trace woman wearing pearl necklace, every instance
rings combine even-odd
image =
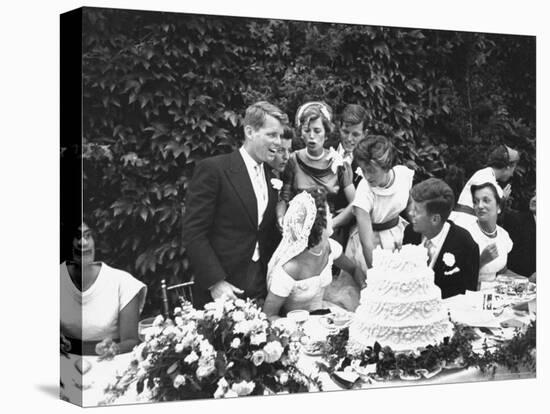
[[[282,228],[282,221],[289,201],[297,194],[302,191],[314,188],[322,188],[326,191],[330,212],[333,217],[333,226],[338,227],[344,224],[351,218],[351,214],[335,214],[334,202],[341,188],[350,204],[355,196],[355,188],[353,184],[353,173],[349,164],[340,159],[334,150],[328,150],[324,148],[328,133],[334,130],[332,119],[332,109],[325,102],[309,102],[299,107],[295,119],[297,131],[306,147],[296,151],[291,155],[283,176],[283,187],[281,191],[281,200],[277,208],[277,215],[280,228]]]
[[[468,229],[472,237],[479,247],[480,253],[479,288],[482,289],[495,281],[496,275],[507,271],[507,256],[513,247],[513,243],[506,230],[497,225],[498,214],[501,212],[500,205],[502,201],[502,193],[493,183],[483,183],[483,184],[471,186],[471,191],[473,202],[473,207],[476,218],[475,223],[470,225]]]

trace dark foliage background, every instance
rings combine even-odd
[[[188,264],[180,236],[185,192],[196,162],[204,157],[231,151],[242,142],[242,113],[255,100],[267,100],[283,108],[292,120],[298,106],[309,99],[324,99],[338,114],[347,103],[360,103],[369,111],[368,131],[392,136],[402,162],[416,169],[416,180],[438,175],[461,187],[461,173],[467,179],[474,171],[484,166],[489,149],[501,142],[522,150],[522,157],[513,181],[512,207],[519,208],[525,205],[535,185],[535,57],[535,37],[520,36],[228,17],[103,9],[85,9],[83,27],[83,128],[84,216],[96,230],[97,257],[136,276],[150,286],[145,314],[158,311],[160,278],[172,283],[189,278]]]

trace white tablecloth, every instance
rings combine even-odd
[[[98,361],[98,357],[71,355],[67,358],[61,355],[61,379],[64,385],[60,393],[74,403],[86,407],[95,406],[105,399],[104,392],[107,385],[115,381],[117,375],[122,374],[128,367],[132,359],[132,352],[116,356],[113,360]],[[362,388],[376,388],[415,385],[438,384],[446,384],[477,381],[502,380],[524,378],[534,378],[537,374],[526,369],[518,373],[513,373],[500,366],[493,377],[475,368],[445,370],[431,378],[412,381],[395,380],[391,381],[364,383],[357,384]],[[476,317],[480,326],[484,326],[488,323],[497,326],[504,321],[528,324],[530,320],[530,315],[517,315],[509,306],[499,316],[494,316],[493,312],[486,313],[472,312],[472,298],[467,298],[463,295],[443,301],[450,311],[452,319],[454,313],[460,320],[469,319],[470,324],[476,325]],[[321,358],[302,354],[298,366],[304,373],[317,374],[322,382],[324,391],[343,390],[324,372],[319,373],[316,364]],[[126,394],[117,400],[114,404],[131,404],[147,402],[136,393],[135,384],[132,384]],[[304,327],[315,335],[322,336],[328,333],[320,322],[320,317],[311,317]],[[77,365],[84,364],[84,374],[80,375]],[[477,342],[481,344],[483,338]],[[477,332],[482,335],[481,331]]]

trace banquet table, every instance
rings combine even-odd
[[[96,356],[82,356],[71,354],[61,357],[61,380],[63,384],[61,396],[76,404],[86,407],[96,406],[105,399],[104,389],[129,367],[133,357],[132,352],[115,356],[109,360],[101,360]],[[433,384],[449,384],[467,382],[535,378],[536,372],[524,367],[518,372],[511,372],[504,367],[498,367],[494,374],[483,373],[479,368],[447,368],[430,378],[423,378],[415,380],[357,381],[353,388],[378,388]],[[444,301],[444,305],[448,308],[451,318],[457,321],[475,326],[492,326],[497,330],[502,323],[509,323],[512,327],[504,329],[512,337],[514,326],[528,325],[534,315],[536,300],[529,303],[530,313],[519,314],[510,307],[506,307],[500,314],[496,315],[492,312],[478,311],[472,313],[473,296],[461,295]],[[322,383],[323,391],[334,391],[344,389],[330,378],[329,374],[318,369],[317,362],[323,361],[321,357],[309,355],[302,351],[297,365],[304,373],[317,376]],[[144,395],[138,395],[133,383],[126,393],[110,404],[115,405],[149,402]],[[303,330],[309,330],[313,336],[325,337],[329,333],[322,330],[327,328],[320,323],[321,317],[310,317]],[[476,330],[481,338],[472,345],[481,349],[481,344],[486,337],[484,331]]]

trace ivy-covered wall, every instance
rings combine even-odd
[[[524,205],[535,185],[535,37],[276,20],[87,8],[84,13],[83,32],[83,129],[84,213],[96,231],[98,258],[127,271],[150,285],[146,314],[159,310],[159,285],[162,277],[174,282],[187,278],[187,259],[180,238],[186,188],[196,162],[205,157],[230,151],[242,143],[242,116],[246,107],[256,100],[267,100],[286,110],[292,122],[298,106],[309,99],[324,99],[338,114],[347,103],[360,103],[369,111],[368,131],[392,136],[401,160],[417,170],[416,180],[433,175],[444,178],[450,171],[462,171],[467,177],[484,165],[489,149],[501,141],[522,150],[522,158],[513,181],[513,208]]]

